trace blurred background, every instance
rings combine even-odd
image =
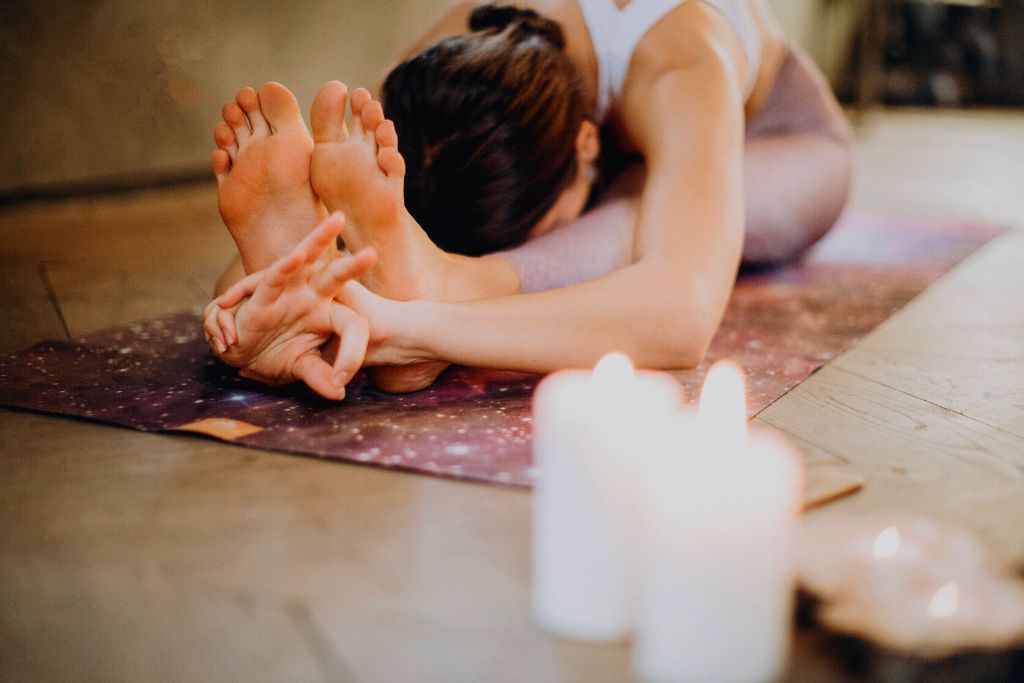
[[[294,90],[305,108],[319,84],[336,77],[355,85],[376,84],[391,60],[435,19],[450,0],[399,0],[388,2],[333,0],[240,2],[236,0],[82,0],[78,2],[8,0],[0,8],[0,90],[6,121],[0,132],[0,203],[107,189],[140,187],[208,177],[211,131],[223,103],[241,86],[277,79]],[[952,107],[971,105],[1024,105],[1024,0],[770,0],[789,35],[811,52],[854,113],[881,103]]]

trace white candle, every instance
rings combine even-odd
[[[648,478],[646,559],[634,664],[639,677],[648,681],[750,682],[775,678],[784,663],[791,629],[796,523],[800,505],[802,480],[798,454],[779,436],[763,430],[746,435],[742,378],[736,368],[718,367],[709,376],[698,417],[680,416],[675,431],[676,452],[658,464],[657,475]]]
[[[602,360],[594,371],[564,370],[548,376],[538,388],[534,398],[533,449],[538,474],[534,494],[533,612],[538,624],[559,635],[587,641],[615,641],[628,637],[634,622],[635,590],[634,558],[636,551],[632,507],[637,502],[636,477],[650,453],[652,435],[682,404],[682,391],[677,381],[665,373],[635,372],[627,357],[615,353]]]

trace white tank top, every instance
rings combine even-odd
[[[669,13],[688,0],[633,0],[620,11],[612,0],[578,0],[597,56],[599,85],[595,117],[598,125],[605,121],[612,106],[621,99],[625,79],[634,49],[649,30]],[[744,96],[748,97],[754,85],[760,65],[760,37],[746,0],[701,0],[721,11],[733,27],[746,55],[748,68]]]

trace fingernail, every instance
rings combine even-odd
[[[219,339],[219,338],[215,340],[216,344],[216,347],[219,353],[223,353],[227,350],[223,342],[223,341]]]
[[[345,387],[345,373],[341,372],[338,372],[333,375],[332,381],[334,386],[339,389]]]

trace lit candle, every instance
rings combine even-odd
[[[593,372],[571,369],[552,374],[540,383],[534,398],[533,449],[538,474],[534,494],[533,611],[536,621],[553,633],[581,640],[612,641],[628,637],[634,622],[635,587],[633,526],[637,479],[653,449],[666,447],[655,440],[660,425],[681,408],[682,388],[669,374],[635,371],[628,358],[619,353],[604,357]]]
[[[865,639],[892,651],[924,658],[940,658],[966,651],[995,651],[1024,647],[1024,588],[1019,580],[990,568],[959,577],[932,578],[906,575],[898,576],[890,583],[860,583],[839,600],[825,604],[820,620],[830,629]]]
[[[819,619],[830,629],[870,641],[888,650],[922,658],[939,658],[967,650],[997,650],[1024,645],[1024,587],[995,556],[988,552],[974,536],[961,529],[922,518],[881,519],[842,517],[834,519],[825,518],[807,524],[801,539],[800,577],[806,588],[823,600]]]
[[[684,415],[676,419],[676,452],[660,459],[657,476],[648,478],[646,559],[635,655],[635,672],[644,680],[662,682],[687,681],[718,682],[771,680],[784,664],[790,634],[794,583],[793,553],[802,482],[798,455],[787,442],[774,433],[758,431],[747,434],[742,376],[737,367],[723,364],[710,372],[696,417]]]
[[[807,520],[801,532],[798,570],[800,581],[806,589],[820,599],[834,600],[853,590],[863,591],[863,584],[894,584],[937,579],[949,574],[962,575],[991,561],[974,537],[961,530],[941,525],[932,520],[919,518],[903,518],[823,517]]]

